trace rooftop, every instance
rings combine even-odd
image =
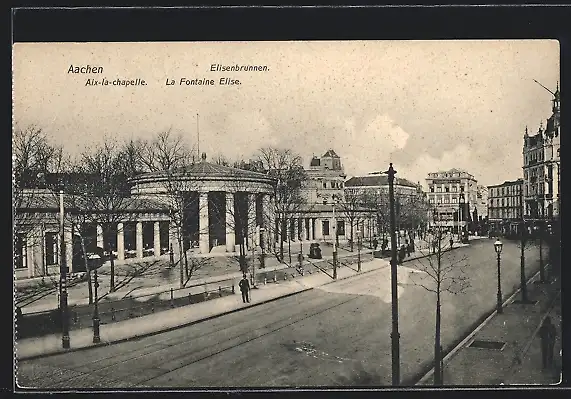
[[[370,175],[372,176],[352,177],[345,182],[345,187],[361,187],[388,186],[388,175]],[[404,178],[395,177],[394,185],[398,186],[413,187],[418,187],[418,184],[412,182]]]
[[[523,180],[522,178],[518,178],[518,179],[511,181],[504,181],[504,182],[500,184],[487,186],[489,188],[494,188],[498,187],[514,185],[523,184]]]

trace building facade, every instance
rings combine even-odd
[[[477,185],[477,199],[476,206],[478,218],[478,221],[482,221],[484,219],[488,218],[488,204],[489,192],[488,187],[481,185]]]
[[[553,98],[552,114],[547,121],[547,125],[544,130],[541,124],[536,135],[529,135],[527,127],[524,134],[523,157],[524,203],[525,208],[524,212],[526,217],[532,219],[553,218],[559,216],[560,204],[560,93],[558,87]]]
[[[518,230],[518,223],[522,220],[523,210],[522,202],[523,198],[523,179],[518,179],[514,181],[505,181],[503,184],[488,186],[488,191],[489,195],[488,202],[488,218],[493,230],[505,234],[515,234]]]
[[[325,242],[330,243],[334,241],[345,243],[352,238],[355,240],[357,231],[362,232],[362,238],[369,240],[374,234],[374,216],[370,210],[347,202],[344,193],[346,174],[340,157],[333,149],[329,149],[321,157],[313,156],[305,170],[307,179],[301,190],[304,203],[298,210],[288,216],[286,232],[282,238],[284,241],[303,242]]]
[[[55,275],[59,275],[59,267],[61,252],[60,202],[63,198],[64,220],[65,263],[70,273],[86,271],[84,256],[104,249],[112,253],[118,264],[149,258],[158,258],[168,253],[170,240],[169,235],[170,219],[168,209],[161,204],[150,200],[127,198],[112,218],[100,218],[93,215],[94,210],[84,206],[73,194],[59,194],[47,189],[26,189],[22,194],[22,198],[15,211],[14,263],[16,279]],[[97,219],[113,221],[108,223],[97,223]]]
[[[182,170],[144,173],[130,179],[132,196],[151,200],[162,203],[171,210],[171,243],[175,252],[179,251],[178,242],[182,242],[185,251],[191,249],[203,254],[226,252],[230,253],[239,252],[242,245],[247,249],[258,247],[262,240],[269,244],[274,217],[272,213],[273,208],[272,204],[275,180],[265,174],[206,162],[206,154],[202,153],[202,160]]]
[[[383,235],[390,230],[390,216],[389,187],[388,176],[384,175],[370,175],[366,176],[357,176],[351,178],[345,182],[345,198],[357,198],[362,197],[375,210],[376,226],[377,232]],[[411,181],[404,178],[395,177],[393,187],[394,191],[395,201],[396,227],[399,232],[398,237],[401,237],[401,230],[415,230],[421,227],[426,220],[428,211],[424,193],[420,184]]]
[[[472,219],[473,211],[478,203],[478,195],[477,180],[469,173],[465,171],[454,168],[447,171],[441,171],[428,174],[426,181],[428,188],[427,196],[429,204],[432,209],[432,216],[429,223],[449,228],[454,232],[458,232],[459,228],[466,229],[470,220]]]

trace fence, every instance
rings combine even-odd
[[[153,293],[128,297],[116,300],[98,300],[99,317],[101,325],[134,318],[178,307],[185,306],[225,296],[234,294],[236,290],[234,279],[224,279],[206,283],[191,285],[186,287],[167,290]],[[61,331],[61,313],[58,308],[50,311],[25,314],[17,319],[17,332],[18,338],[25,338],[44,335]],[[92,326],[93,310],[93,305],[76,305],[69,307],[68,313],[70,330],[84,328]]]

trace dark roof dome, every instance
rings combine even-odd
[[[157,180],[163,180],[166,178],[178,178],[196,180],[239,180],[256,181],[266,183],[272,183],[274,179],[262,173],[211,163],[206,161],[206,154],[202,152],[201,161],[182,168],[144,173],[130,179],[130,182],[135,184],[138,182]]]

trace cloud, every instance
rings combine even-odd
[[[401,127],[388,115],[378,115],[360,129],[354,121],[346,121],[345,125],[349,132],[348,136],[349,140],[345,137],[345,142],[340,142],[339,153],[343,157],[346,171],[350,175],[360,175],[379,170],[388,167],[392,153],[397,150],[405,147],[410,136],[410,134]]]
[[[463,169],[477,178],[477,171],[471,170],[474,167],[473,152],[468,146],[461,144],[451,150],[442,152],[441,157],[434,157],[426,153],[421,154],[409,167],[404,166],[402,167],[395,165],[399,176],[413,181],[418,181],[425,185],[425,179],[429,173],[452,169],[452,168]]]

